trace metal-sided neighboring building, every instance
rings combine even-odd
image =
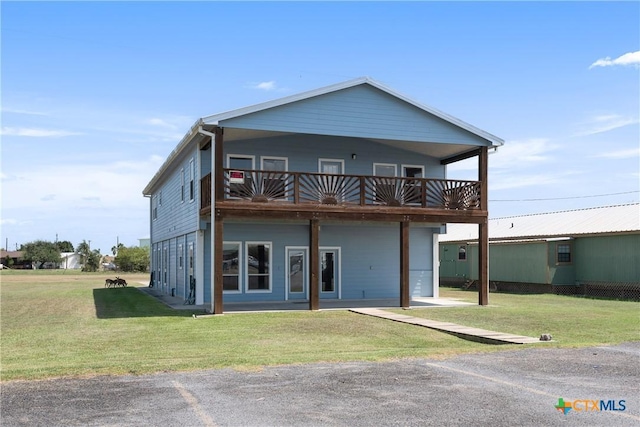
[[[560,294],[581,294],[640,299],[640,203],[538,214],[489,219],[489,277],[492,290],[524,292],[552,292]],[[453,224],[447,227],[447,233],[440,236],[440,279],[443,284],[469,284],[478,279],[474,267],[477,263],[477,230],[464,224]]]

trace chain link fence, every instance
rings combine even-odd
[[[640,301],[640,283],[600,282],[579,282],[574,285],[555,285],[535,283],[505,282],[499,281],[490,281],[489,286],[489,292],[498,292],[524,294],[529,294],[552,293],[558,295],[570,295],[623,300]],[[460,288],[466,290],[478,291],[478,281],[458,277],[456,278],[440,278],[440,286],[445,287]]]

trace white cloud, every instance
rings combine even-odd
[[[590,69],[597,67],[618,66],[631,66],[640,67],[640,51],[635,51],[624,54],[617,58],[613,59],[607,57],[599,59],[590,65],[589,68]]]
[[[606,152],[600,153],[592,157],[604,158],[621,159],[631,158],[640,156],[640,148],[634,148],[628,149]]]
[[[552,157],[548,155],[558,147],[545,138],[530,138],[530,139],[519,141],[512,141],[499,148],[497,152],[491,159],[492,166],[498,168],[520,168],[526,165],[549,161]]]
[[[627,116],[623,116],[615,114],[604,114],[595,116],[584,124],[583,125],[584,129],[576,133],[574,136],[587,136],[606,132],[626,126],[640,123],[640,119],[637,117]]]
[[[271,91],[277,89],[276,82],[274,81],[265,81],[267,82],[254,83],[250,83],[249,86],[250,88],[268,91]]]
[[[24,128],[4,127],[1,128],[0,135],[10,136],[31,137],[54,137],[52,138],[71,136],[78,135],[82,135],[82,133],[75,132],[63,130],[40,129],[32,128]]]

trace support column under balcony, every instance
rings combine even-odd
[[[309,221],[309,303],[309,310],[319,310],[319,273],[320,269],[319,262],[320,264],[319,241],[319,230],[320,228],[318,219],[313,219]]]
[[[400,223],[400,307],[405,308],[410,308],[409,263],[409,221],[404,221]]]
[[[483,222],[478,225],[479,229],[478,237],[479,253],[478,275],[479,281],[479,305],[488,305],[489,291],[489,273],[488,268],[489,246],[488,220],[486,217]],[[488,211],[488,148],[484,147],[480,149],[478,164],[480,186],[480,205],[482,210]]]

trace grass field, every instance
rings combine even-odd
[[[461,353],[497,351],[523,347],[514,345],[494,346],[467,341],[436,331],[342,311],[235,314],[194,318],[191,311],[174,311],[132,287],[104,289],[104,279],[114,275],[61,272],[4,272],[0,273],[0,329],[1,337],[0,372],[2,380],[35,379],[63,376],[86,376],[112,374],[138,374],[172,370],[188,370],[212,368],[258,369],[262,366],[327,361],[384,360],[408,357],[445,357]],[[519,295],[491,294],[491,307],[415,309],[404,313],[506,332],[536,336],[543,332],[552,333],[558,342],[544,346],[577,346],[616,343],[640,339],[640,303],[594,300],[548,295]],[[476,301],[478,295],[474,293],[442,289],[444,296]],[[130,285],[148,281],[148,275],[123,275]]]

